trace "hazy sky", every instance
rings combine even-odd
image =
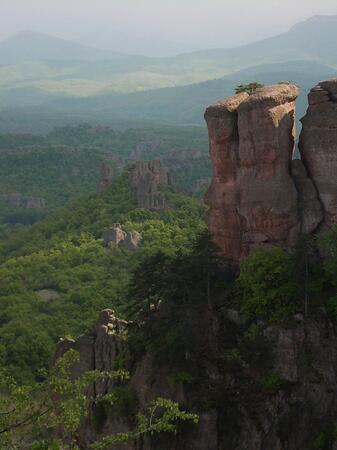
[[[164,40],[183,44],[187,47],[208,47],[212,46],[227,47],[274,35],[286,30],[295,23],[317,14],[337,14],[337,0],[170,0],[0,0],[0,39],[20,30],[31,30],[45,32],[66,38],[77,39],[107,30],[112,33],[116,31],[141,38]]]

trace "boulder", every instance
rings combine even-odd
[[[104,232],[102,237],[104,242],[104,245],[107,246],[112,243],[118,246],[119,245],[129,251],[136,251],[142,242],[142,238],[141,234],[136,231],[132,230],[129,232],[124,231],[119,223],[115,223],[108,229]]]
[[[126,238],[126,234],[122,229],[120,224],[118,223],[114,223],[110,228],[105,231],[104,232],[102,238],[103,236],[104,243],[106,246],[111,242],[117,245]]]
[[[136,231],[131,231],[126,234],[125,238],[121,243],[122,246],[126,249],[130,251],[136,251],[141,244],[142,242],[142,238],[141,234]]]

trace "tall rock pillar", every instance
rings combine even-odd
[[[299,146],[302,160],[317,190],[324,212],[323,227],[329,227],[337,223],[337,79],[327,81],[323,81],[313,88],[309,94],[309,105],[307,113],[302,120],[303,127],[301,133]]]
[[[290,172],[291,161],[294,147],[295,125],[295,101],[299,93],[297,86],[287,84],[280,84],[258,89],[251,95],[244,93],[228,98],[207,108],[205,116],[209,132],[210,150],[213,167],[213,178],[211,186],[206,196],[206,202],[209,206],[209,228],[214,240],[223,256],[231,262],[236,263],[249,254],[253,248],[263,245],[290,245],[295,242],[299,228],[297,196],[296,188]]]

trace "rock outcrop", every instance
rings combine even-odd
[[[100,177],[98,181],[97,186],[98,192],[103,192],[109,188],[112,184],[113,180],[113,170],[111,166],[105,163],[104,162],[101,166]]]
[[[102,235],[105,245],[107,245],[112,242],[113,243],[117,245],[121,242],[126,238],[126,232],[123,231],[120,224],[119,223],[115,223],[108,229],[104,231],[103,236]]]
[[[250,354],[241,353],[244,360],[234,369],[214,367],[209,372],[209,379],[205,378],[203,384],[209,404],[216,403],[216,407],[204,407],[199,402],[193,407],[193,399],[200,397],[200,385],[194,393],[183,384],[171,381],[172,368],[166,366],[164,361],[158,366],[148,352],[133,365],[129,386],[136,398],[140,408],[159,395],[179,402],[182,407],[191,408],[199,414],[200,424],[182,428],[176,436],[166,435],[132,442],[117,448],[131,450],[218,450],[307,450],[322,430],[327,428],[337,416],[337,334],[322,309],[313,320],[306,320],[300,315],[294,316],[292,326],[270,325],[261,325],[259,341],[250,341],[251,350]],[[89,370],[113,370],[116,361],[128,353],[128,344],[125,336],[131,324],[117,319],[111,310],[105,310],[92,330],[75,341],[64,340],[59,343],[55,357],[59,359],[70,347],[80,352],[80,362],[74,366],[73,377],[78,376]],[[87,449],[92,442],[106,435],[129,430],[133,427],[131,418],[100,413],[101,427],[97,429],[96,405],[92,403],[88,417],[79,434],[79,443],[82,450]],[[230,345],[242,346],[242,322],[235,319],[231,321],[232,311],[230,317],[219,324],[223,333],[230,335]],[[98,396],[109,392],[116,386],[112,380],[98,383],[92,387],[94,395]],[[259,363],[256,357],[261,351],[263,347],[263,359]]]
[[[122,246],[127,250],[132,251],[136,251],[141,244],[142,242],[142,238],[141,234],[134,230],[133,230],[127,233],[125,238],[122,242]]]
[[[303,127],[301,133],[299,146],[302,160],[319,194],[319,198],[323,206],[324,212],[324,221],[323,226],[328,227],[337,223],[337,179],[336,175],[337,171],[337,79],[322,82],[312,89],[309,95],[309,105],[307,113],[302,120]]]
[[[154,160],[152,161],[139,161],[135,163],[131,170],[130,177],[130,184],[136,195],[138,207],[153,210],[160,210],[165,209],[166,205],[165,197],[161,189],[163,188],[172,186],[173,184],[172,178],[168,170],[163,166],[159,160]]]
[[[297,193],[289,168],[294,146],[295,101],[299,92],[296,86],[284,84],[258,89],[251,95],[242,93],[226,99],[209,107],[205,114],[209,132],[211,158],[213,163],[213,179],[205,201],[210,206],[209,219],[209,229],[222,254],[231,261],[236,262],[249,254],[252,249],[261,244],[268,245],[276,244],[288,246],[295,242],[298,230]]]
[[[223,256],[236,265],[256,247],[275,245],[290,247],[295,243],[300,233],[313,234],[337,224],[337,180],[335,175],[337,171],[337,79],[319,83],[309,94],[309,105],[307,113],[302,120],[303,126],[299,141],[301,160],[292,160],[294,144],[294,124],[295,102],[298,92],[297,86],[282,84],[258,89],[251,95],[242,93],[226,99],[209,107],[205,114],[209,132],[210,150],[213,167],[213,180],[205,199],[209,206],[209,227],[214,240]]]
[[[93,370],[106,371],[113,370],[116,362],[116,358],[125,350],[125,341],[123,338],[123,334],[128,324],[127,322],[116,318],[112,310],[108,309],[102,311],[94,327],[76,340],[64,338],[58,344],[54,356],[54,362],[70,349],[76,350],[80,356],[79,362],[74,365],[72,371],[73,377],[77,377],[85,372]],[[107,393],[114,385],[114,381],[110,379],[104,382],[98,381],[92,388],[97,396]],[[84,429],[84,439],[86,438],[87,428],[90,435],[89,428],[87,425]]]
[[[119,245],[130,251],[134,251],[138,249],[142,242],[142,238],[141,234],[134,230],[127,232],[124,231],[119,223],[114,223],[109,229],[105,230],[102,237],[104,241],[105,247],[112,243],[118,246]]]

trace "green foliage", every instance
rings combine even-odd
[[[174,374],[174,376],[172,378],[174,383],[181,384],[191,384],[193,383],[195,378],[194,377],[190,372],[185,371],[181,371]]]
[[[254,93],[258,88],[262,88],[263,86],[263,84],[257,82],[253,82],[251,83],[238,85],[235,89],[235,93],[237,94],[245,92],[249,94],[250,95]]]
[[[242,356],[239,350],[237,349],[228,349],[230,350],[226,350],[222,356],[222,359],[226,368],[233,368],[234,366],[238,366],[242,365]]]
[[[122,371],[108,372],[101,372],[97,371],[87,372],[74,381],[70,379],[71,368],[79,359],[79,354],[73,350],[69,350],[63,357],[56,362],[45,381],[27,386],[19,386],[13,378],[3,371],[0,380],[0,396],[1,400],[0,417],[0,448],[19,449],[23,448],[48,449],[59,448],[56,441],[47,441],[57,429],[61,434],[60,439],[64,445],[69,442],[69,448],[75,448],[76,438],[75,434],[87,414],[90,402],[97,401],[88,394],[88,387],[95,381],[113,379],[122,380],[127,378],[128,374]],[[97,399],[104,400],[104,396]]]
[[[179,422],[187,422],[198,423],[198,416],[181,410],[176,402],[163,398],[158,398],[150,403],[143,412],[140,412],[137,416],[137,423],[135,429],[129,432],[121,433],[103,438],[100,442],[92,444],[90,448],[94,450],[102,450],[109,449],[112,445],[133,440],[145,435],[153,436],[162,433],[177,433],[177,426]]]
[[[336,441],[337,437],[337,423],[326,423],[321,429],[314,437],[310,446],[310,450],[331,450]]]
[[[76,337],[91,327],[100,310],[110,307],[123,315],[130,300],[129,285],[132,271],[161,249],[166,258],[173,257],[178,252],[188,252],[194,238],[206,228],[202,219],[203,209],[197,201],[180,194],[168,191],[166,195],[170,206],[166,211],[153,212],[136,207],[134,196],[129,187],[127,173],[116,179],[112,187],[103,194],[90,195],[77,200],[30,227],[18,227],[0,241],[0,325],[0,360],[17,379],[23,382],[31,382],[40,369],[47,367],[55,345],[60,336],[70,335]],[[121,249],[109,250],[104,247],[101,237],[104,229],[116,222],[120,222],[125,230],[136,230],[142,234],[143,244],[137,252],[129,252]],[[44,297],[43,292],[52,293],[52,298]]]
[[[134,391],[130,385],[122,386],[124,385],[115,387],[114,392],[115,399],[109,404],[113,407],[110,410],[110,412],[118,417],[135,417],[138,406],[138,400]]]
[[[174,176],[178,187],[182,190],[200,195],[203,188],[198,186],[198,180],[204,180],[210,177],[211,169],[208,154],[207,135],[204,129],[187,127],[175,128],[131,129],[124,131],[117,131],[107,127],[96,127],[84,124],[76,127],[55,128],[47,137],[12,135],[0,135],[0,190],[2,194],[19,192],[25,196],[43,198],[47,203],[47,209],[29,209],[15,207],[5,203],[0,194],[0,223],[17,223],[30,224],[41,219],[45,215],[80,195],[95,192],[102,162],[109,163],[113,168],[113,173],[117,176],[124,169],[137,151],[136,158],[147,160],[162,157]],[[180,160],[180,152],[191,148],[200,153],[198,158],[187,158]]]
[[[176,367],[186,359],[186,355],[195,355],[197,349],[199,353],[205,346],[206,334],[199,330],[210,328],[210,315],[218,299],[219,295],[223,294],[231,280],[231,274],[216,254],[207,232],[196,239],[192,248],[181,251],[174,255],[169,255],[159,252],[142,261],[133,274],[130,296],[133,300],[130,311],[137,321],[129,338],[135,353],[148,350],[158,358],[163,358]]]
[[[292,260],[290,255],[280,248],[273,248],[268,250],[258,250],[251,256],[241,264],[240,273],[238,280],[238,284],[242,298],[241,310],[247,318],[252,319],[258,318],[269,321],[280,320],[287,317],[295,311],[298,287],[292,275]]]
[[[79,361],[79,354],[73,350],[68,350],[54,365],[45,381],[29,386],[19,386],[14,379],[4,372],[0,375],[0,448],[16,450],[27,448],[34,450],[53,450],[66,449],[73,450],[77,449],[77,434],[89,411],[89,405],[105,404],[118,405],[114,413],[121,417],[130,413],[130,405],[132,405],[132,414],[136,415],[136,406],[130,389],[117,383],[128,378],[128,373],[120,370],[112,372],[96,371],[83,372],[75,381],[71,377],[71,370],[74,364]],[[137,414],[137,424],[134,430],[127,432],[105,437],[102,441],[92,445],[92,449],[103,449],[116,443],[130,440],[147,434],[151,435],[166,432],[176,432],[179,422],[184,421],[198,422],[198,416],[181,410],[178,404],[168,399],[158,398],[145,407],[145,409]],[[93,397],[94,390],[88,389],[93,383],[113,379],[117,385],[107,394]],[[58,440],[53,439],[57,433]]]
[[[271,373],[261,377],[259,381],[266,393],[273,394],[280,390],[281,389],[283,384],[284,384],[283,380],[276,374],[275,373]]]

